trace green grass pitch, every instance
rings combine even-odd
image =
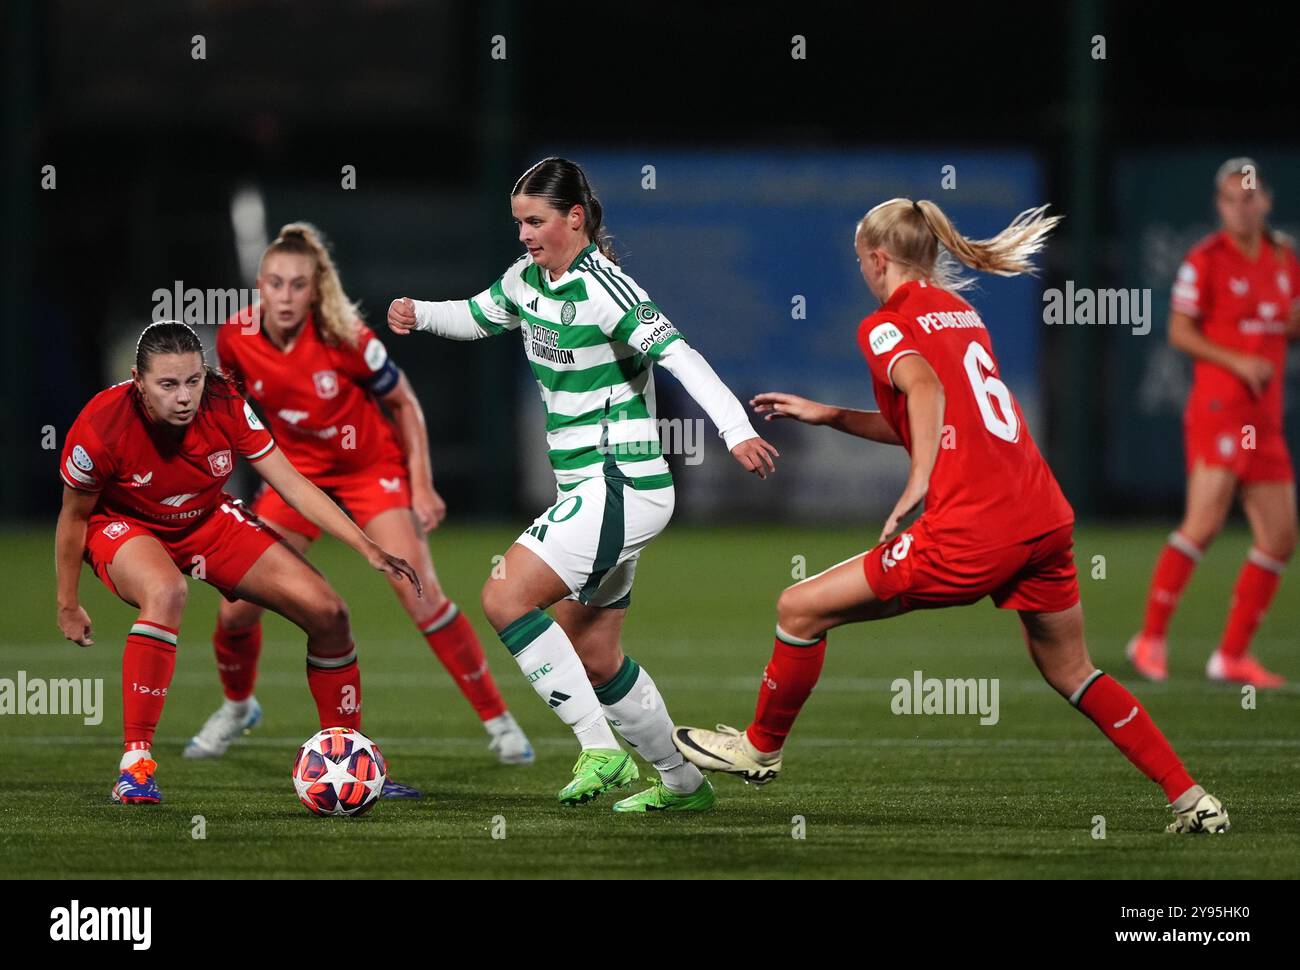
[[[382,802],[363,819],[316,819],[296,803],[288,773],[296,746],[318,728],[303,674],[303,638],[280,618],[268,618],[259,697],[266,711],[263,724],[219,762],[191,763],[180,758],[181,746],[221,699],[210,645],[217,595],[193,583],[176,673],[154,750],[165,800],[161,807],[115,807],[107,799],[119,752],[121,647],[133,613],[83,571],[83,600],[95,624],[97,644],[84,650],[61,640],[55,624],[51,531],[0,534],[0,587],[9,597],[0,617],[0,677],[104,677],[104,723],[88,727],[76,716],[0,716],[8,790],[0,805],[0,877],[754,877],[942,877],[1290,878],[1300,871],[1300,818],[1294,810],[1295,779],[1300,773],[1300,695],[1294,689],[1261,694],[1248,710],[1238,689],[1207,684],[1202,667],[1223,625],[1232,583],[1248,544],[1242,531],[1225,533],[1202,562],[1171,630],[1171,680],[1162,686],[1140,682],[1125,668],[1122,646],[1139,621],[1150,569],[1167,529],[1080,529],[1076,545],[1093,658],[1137,692],[1199,781],[1226,801],[1235,827],[1226,837],[1167,837],[1165,800],[1090,724],[1041,682],[1026,655],[1015,616],[985,603],[853,627],[832,634],[824,675],[789,744],[781,780],[761,791],[718,777],[719,807],[707,815],[614,816],[608,796],[573,810],[554,802],[577,753],[571,735],[537,699],[483,620],[476,601],[480,583],[518,530],[502,527],[447,527],[432,538],[440,576],[481,633],[498,682],[539,752],[535,766],[496,765],[474,717],[379,577],[337,543],[323,542],[312,557],[349,602],[362,661],[366,732],[382,744],[398,780],[427,790],[423,802]],[[705,529],[673,526],[644,555],[625,631],[624,648],[654,674],[678,723],[746,725],[771,643],[775,599],[800,555],[813,573],[871,544],[869,529]],[[1000,678],[1000,720],[987,727],[972,716],[901,716],[891,713],[889,683],[918,669],[927,676]],[[1300,600],[1294,575],[1287,579],[1255,646],[1266,663],[1300,681]],[[1105,579],[1091,577],[1094,556],[1105,556]],[[1106,838],[1094,839],[1094,816],[1105,818]],[[194,839],[196,816],[203,816],[207,838]]]

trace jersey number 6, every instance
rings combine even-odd
[[[991,373],[995,366],[992,358],[978,342],[972,341],[967,348],[963,363],[986,428],[996,437],[1009,442],[1015,442],[1019,435],[1019,421],[1010,391],[1005,384]],[[994,400],[998,406],[995,411]]]

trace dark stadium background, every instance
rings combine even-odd
[[[869,158],[875,153],[1028,154],[1040,174],[1042,195],[1068,216],[1045,260],[1042,286],[1152,287],[1155,330],[1141,340],[1114,328],[1046,328],[1037,316],[993,321],[995,343],[1033,335],[1043,363],[1031,377],[1043,411],[1034,428],[1076,508],[1087,517],[1139,514],[1172,522],[1181,496],[1181,437],[1173,398],[1154,414],[1137,407],[1145,373],[1161,352],[1171,255],[1153,258],[1150,239],[1186,239],[1211,226],[1210,181],[1215,164],[1231,154],[1254,154],[1276,185],[1275,223],[1300,226],[1300,148],[1294,121],[1300,75],[1293,34],[1257,14],[1168,3],[715,5],[359,2],[130,2],[8,0],[4,14],[4,162],[0,509],[6,518],[50,523],[58,505],[57,451],[41,447],[44,428],[61,434],[94,391],[124,377],[122,350],[149,318],[151,292],[180,280],[193,287],[240,287],[231,194],[250,185],[264,194],[269,231],[293,217],[315,220],[333,240],[345,283],[383,335],[383,312],[392,296],[465,297],[483,288],[518,252],[504,200],[515,176],[542,152],[712,155]],[[522,484],[516,415],[529,396],[518,346],[508,338],[467,347],[416,337],[391,347],[421,393],[428,414],[438,483],[456,516],[518,519],[540,507]],[[735,477],[733,511],[808,517],[790,494]],[[883,493],[819,506],[821,516],[856,518],[860,509],[893,503]],[[844,328],[833,357],[854,356],[852,318],[814,322]],[[844,247],[854,220],[879,199],[865,195],[842,215]],[[341,165],[356,165],[358,189],[339,188]],[[41,167],[56,166],[57,189],[41,190]],[[490,58],[492,36],[507,38],[506,60]],[[790,58],[793,35],[806,37],[807,59]],[[773,225],[768,242],[778,248],[794,226]],[[688,473],[683,515],[714,507],[692,501]],[[782,428],[778,441],[799,456],[799,437]],[[206,60],[191,59],[191,37],[205,37]],[[661,377],[666,412],[681,404]],[[1093,59],[1094,35],[1105,37],[1106,59]],[[863,290],[836,294],[868,307]],[[654,267],[633,265],[643,284]],[[779,360],[769,386],[781,387]]]
[[[1300,606],[1294,565],[1254,641],[1261,661],[1289,677],[1286,688],[1258,694],[1205,680],[1250,537],[1239,519],[1203,558],[1170,628],[1170,680],[1145,683],[1125,661],[1124,646],[1141,621],[1152,569],[1183,502],[1181,407],[1189,367],[1164,342],[1169,285],[1185,247],[1213,227],[1212,174],[1224,158],[1252,154],[1275,185],[1277,227],[1300,232],[1300,57],[1283,6],[1121,2],[730,4],[223,0],[5,0],[0,19],[0,71],[4,72],[0,303],[0,681],[84,679],[104,686],[102,720],[0,711],[0,734],[19,778],[0,806],[0,878],[102,880],[103,889],[64,883],[30,920],[11,913],[5,923],[47,939],[51,907],[153,898],[158,938],[230,903],[224,880],[325,879],[333,899],[377,878],[750,878],[765,885],[778,877],[926,879],[924,899],[899,895],[871,933],[933,945],[936,912],[953,947],[1023,942],[1072,913],[1071,949],[1146,923],[1118,920],[1121,906],[1259,904],[1247,926],[1259,938],[1285,899],[1206,880],[1293,879],[1300,868],[1295,779],[1300,776]],[[525,166],[555,151],[590,169],[627,268],[739,395],[780,388],[867,407],[872,387],[853,336],[871,305],[848,243],[866,208],[896,194],[933,198],[972,236],[997,232],[1024,206],[1047,201],[1066,216],[1035,280],[982,279],[971,300],[987,318],[1000,366],[1081,519],[1074,545],[1092,660],[1138,695],[1199,781],[1231,807],[1233,834],[1210,840],[1165,837],[1165,799],[1032,669],[1013,615],[983,603],[835,630],[813,701],[801,716],[780,784],[757,790],[719,779],[719,811],[629,818],[599,801],[574,814],[554,802],[573,756],[573,735],[536,696],[485,620],[478,592],[513,539],[554,496],[536,394],[515,337],[465,344],[388,334],[383,318],[392,297],[466,298],[486,287],[519,252],[506,195]],[[245,287],[248,241],[294,218],[315,221],[332,239],[343,279],[422,396],[448,522],[429,537],[441,584],[479,633],[499,687],[538,751],[530,769],[497,764],[466,707],[380,576],[338,541],[320,542],[310,560],[346,599],[365,674],[366,731],[427,799],[390,801],[356,824],[308,817],[288,784],[293,752],[320,724],[303,684],[303,632],[268,615],[257,693],[267,717],[220,762],[185,760],[180,752],[221,695],[211,643],[220,593],[193,582],[156,749],[166,802],[158,811],[119,811],[104,799],[120,749],[122,641],[137,613],[83,570],[79,593],[98,642],[86,651],[62,639],[55,623],[53,539],[61,489],[56,462],[69,425],[94,392],[128,376],[131,349],[160,289]],[[621,645],[656,677],[677,724],[747,723],[781,589],[874,543],[906,471],[902,452],[813,428],[771,425],[783,461],[768,482],[743,475],[710,431],[701,465],[677,456],[677,519],[642,557]],[[452,928],[505,925],[514,912],[462,893],[477,918],[431,925],[426,895],[367,884],[363,925],[390,955],[407,926],[424,954]],[[1153,329],[1045,326],[1041,295],[1066,286],[1151,289]],[[895,714],[892,684],[918,674],[1001,684],[1000,719]],[[936,880],[1059,879],[1024,905],[961,885],[945,898]],[[269,918],[319,926],[320,893],[277,888]],[[696,414],[670,375],[656,382],[663,417]],[[1296,347],[1288,374],[1293,455],[1300,447]],[[185,893],[127,880],[187,879]],[[641,187],[643,166],[656,165],[657,188]],[[342,166],[355,166],[356,189],[341,188]],[[806,60],[791,59],[793,36],[805,38]]]

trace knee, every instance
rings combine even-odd
[[[780,595],[777,602],[777,622],[781,629],[790,635],[802,638],[811,638],[824,631],[817,629],[818,617],[809,600],[799,586],[792,586],[785,589]]]
[[[1293,556],[1297,543],[1297,534],[1294,522],[1286,528],[1255,542],[1256,547],[1267,556],[1282,563],[1288,562]]]
[[[188,595],[188,586],[184,577],[178,574],[174,577],[153,587],[142,605],[142,613],[145,617],[170,626],[178,627],[183,614]]]
[[[1273,558],[1285,564],[1293,557],[1297,543],[1297,536],[1293,531],[1291,534],[1279,537],[1272,543],[1272,548],[1264,551]]]
[[[245,600],[230,602],[223,599],[219,607],[218,616],[218,625],[221,629],[229,631],[244,630],[257,624],[261,617],[262,608]]]
[[[1028,645],[1037,667],[1046,682],[1063,697],[1069,698],[1096,669],[1085,647],[1063,649],[1061,644],[1049,645],[1030,639]]]
[[[317,607],[312,618],[313,629],[310,634],[314,637],[345,644],[350,642],[350,615],[346,602],[334,593],[330,598]]]
[[[519,603],[504,579],[492,577],[485,582],[481,594],[481,605],[486,619],[493,628],[499,631],[516,619],[526,611],[525,606]]]
[[[1224,523],[1222,518],[1207,514],[1193,516],[1189,515],[1182,523],[1177,530],[1181,535],[1203,551],[1210,545],[1220,532]]]

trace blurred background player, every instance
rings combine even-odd
[[[1271,603],[1296,544],[1297,518],[1293,468],[1283,428],[1286,343],[1300,336],[1300,266],[1290,242],[1267,226],[1273,199],[1251,158],[1233,158],[1223,164],[1215,175],[1216,205],[1222,229],[1195,245],[1179,268],[1172,295],[1168,342],[1194,359],[1193,384],[1184,415],[1187,480],[1185,516],[1156,562],[1142,630],[1128,643],[1127,654],[1138,673],[1157,682],[1167,679],[1166,632],[1182,591],[1207,547],[1223,526],[1238,493],[1254,540],[1235,585],[1223,634],[1205,669],[1210,679],[1277,688],[1285,678],[1264,668],[1248,648]]]
[[[538,694],[574,732],[582,748],[571,782],[557,794],[563,805],[578,805],[639,778],[637,765],[616,741],[611,725],[661,774],[651,788],[615,803],[614,811],[707,810],[716,802],[711,784],[674,749],[667,707],[649,674],[621,650],[620,635],[641,550],[668,525],[675,503],[672,475],[660,451],[652,368],[657,362],[671,372],[714,422],[732,455],[746,469],[764,478],[777,452],[754,432],[743,408],[699,353],[690,347],[645,292],[618,268],[600,206],[580,166],[554,156],[538,162],[520,177],[511,193],[511,210],[526,252],[490,288],[469,301],[425,302],[401,298],[390,305],[388,324],[397,334],[419,329],[452,339],[472,340],[521,329],[525,350],[545,406],[549,456],[558,484],[556,500],[509,548],[499,573],[484,584],[484,612]],[[541,611],[554,605],[557,623]]]
[[[126,640],[122,672],[125,749],[111,796],[118,803],[160,803],[151,744],[173,674],[179,629],[187,595],[186,574],[202,579],[229,598],[245,598],[282,615],[307,633],[307,677],[322,727],[361,727],[360,675],[346,605],[325,579],[273,533],[245,514],[223,488],[239,457],[246,458],[290,507],[361,554],[375,568],[420,592],[420,579],[406,561],[387,552],[364,534],[330,499],[295,470],[229,379],[205,366],[199,337],[188,326],[169,320],[146,327],[138,341],[132,379],[99,392],[82,411],[67,435],[60,468],[65,487],[56,533],[58,620],[62,635],[85,647],[93,643],[91,622],[77,595],[82,557],[111,592],[141,612]]]
[[[857,339],[871,371],[878,413],[835,407],[780,393],[759,394],[751,403],[768,419],[788,417],[907,449],[911,458],[908,483],[885,523],[878,546],[785,590],[778,599],[775,650],[765,670],[754,719],[744,733],[720,724],[717,730],[679,727],[673,737],[686,757],[701,768],[732,773],[758,785],[773,780],[781,769],[783,742],[821,674],[828,630],[849,623],[888,618],[911,610],[968,604],[989,595],[998,608],[1018,610],[1031,656],[1047,682],[1094,722],[1139,770],[1162,787],[1177,815],[1169,831],[1226,831],[1229,819],[1220,802],[1195,783],[1135,696],[1092,664],[1087,651],[1073,556],[1073,512],[1030,435],[1021,409],[1000,377],[989,334],[977,312],[955,292],[972,283],[957,276],[950,255],[969,268],[1009,276],[1034,271],[1031,259],[1059,220],[1038,208],[1025,211],[992,240],[965,239],[934,202],[893,199],[870,210],[856,229],[855,244],[863,277],[882,307],[862,322]],[[924,501],[925,511],[895,539],[899,521]]]
[[[423,584],[423,598],[404,582],[392,582],[397,598],[482,721],[498,760],[508,764],[532,763],[533,748],[501,698],[472,625],[440,587],[425,537],[445,517],[445,505],[434,488],[424,415],[415,392],[345,293],[326,245],[312,225],[289,223],[263,253],[257,282],[261,302],[238,313],[218,329],[217,352],[223,367],[238,380],[266,416],[279,446],[297,470],[338,501],[370,538],[413,564]],[[184,753],[191,758],[220,758],[235,738],[258,722],[262,711],[253,693],[262,638],[261,605],[243,600],[221,602],[213,643],[226,700],[191,740]],[[251,509],[304,554],[322,530],[295,510],[272,488],[262,487]],[[418,793],[386,785],[385,797]]]

